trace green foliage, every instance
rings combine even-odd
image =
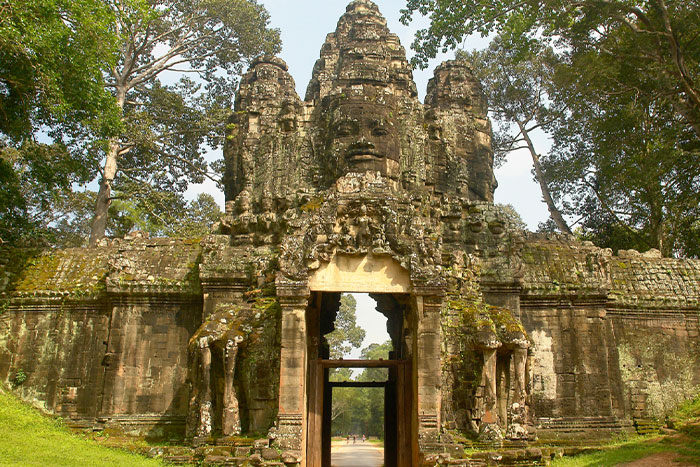
[[[213,224],[218,221],[222,214],[218,205],[211,195],[203,193],[191,201],[186,201],[181,194],[165,191],[149,191],[133,199],[125,195],[116,199],[110,207],[110,215],[109,232],[116,237],[121,237],[134,230],[146,231],[153,237],[173,237],[194,238],[201,237],[210,233]]]
[[[110,27],[114,16],[106,2],[98,0],[23,0],[1,2],[0,8],[0,134],[15,142],[31,139],[43,124],[56,141],[62,141],[67,131],[73,136],[85,135],[91,131],[102,131],[111,126],[118,126],[118,115],[111,95],[103,85],[103,72],[116,63],[117,38]]]
[[[118,110],[111,93],[104,85],[103,72],[116,63],[116,36],[109,26],[114,16],[105,3],[98,0],[28,0],[0,2],[0,147],[0,238],[16,244],[29,245],[72,245],[78,242],[71,231],[73,219],[81,215],[80,211],[73,211],[73,205],[81,202],[82,194],[72,192],[73,184],[83,184],[96,177],[98,156],[105,139],[117,133],[121,127]]]
[[[12,383],[15,388],[20,386],[26,381],[27,377],[27,376],[22,368],[21,368],[17,370],[16,371],[14,376],[12,379]]]
[[[225,123],[231,107],[233,94],[244,65],[258,55],[280,51],[279,31],[268,28],[269,16],[267,11],[253,0],[203,0],[193,2],[144,0],[108,1],[115,14],[114,29],[119,34],[122,44],[117,65],[107,76],[107,85],[114,89],[116,104],[121,110],[124,129],[118,137],[112,138],[103,162],[104,169],[96,206],[96,215],[91,234],[92,243],[105,235],[112,188],[134,201],[148,194],[164,192],[183,193],[190,183],[200,183],[207,179],[219,183],[220,177],[204,158],[205,152],[222,144]],[[178,82],[170,83],[174,71],[181,76]]]
[[[384,438],[384,388],[335,388],[333,392],[332,423],[332,434],[339,435],[356,434]],[[387,369],[377,368],[366,368],[354,379],[351,369],[337,369],[330,379],[333,381],[358,381],[363,382],[386,381],[388,377]],[[389,358],[389,352],[394,349],[390,340],[382,344],[372,344],[361,350],[361,358],[375,360]]]
[[[618,440],[598,452],[571,457],[556,458],[552,463],[552,467],[611,467],[621,465],[661,453],[671,453],[678,456],[676,460],[682,463],[689,462],[695,465],[700,461],[700,440],[697,436],[683,437],[663,437],[653,436],[649,437],[635,436],[630,438]],[[674,462],[666,456],[664,459],[655,458],[656,465],[667,465],[666,462]]]
[[[23,246],[78,246],[83,243],[87,233],[88,219],[94,206],[94,197],[88,192],[78,192],[73,190],[74,184],[87,183],[96,173],[89,168],[89,163],[83,158],[72,155],[69,149],[63,144],[41,144],[28,140],[16,147],[8,146],[0,147],[0,219],[0,237],[4,241]]]
[[[101,214],[96,237],[104,236],[113,188],[146,211],[170,193],[182,194],[190,183],[200,183],[206,179],[219,181],[219,166],[205,162],[204,153],[219,146],[240,72],[254,56],[279,51],[279,31],[268,28],[269,17],[265,9],[254,0],[199,0],[192,2],[149,0],[25,0],[0,2],[0,178],[0,238],[6,241],[59,246],[82,244],[86,229],[86,204],[91,194],[73,193],[74,186],[83,185],[101,175],[104,181],[96,199],[91,199],[92,209]],[[168,234],[179,234],[202,231],[198,218]],[[160,215],[154,207],[150,215]]]
[[[489,34],[497,32],[516,53],[526,53],[543,41],[554,43],[573,57],[590,53],[618,60],[630,71],[629,79],[653,83],[656,95],[667,95],[676,105],[676,111],[700,134],[700,71],[698,67],[700,52],[696,39],[700,26],[700,6],[696,1],[678,0],[659,0],[617,1],[584,0],[576,2],[563,2],[559,0],[465,0],[458,3],[435,0],[407,0],[406,9],[402,10],[402,21],[407,24],[416,12],[430,17],[430,27],[417,32],[413,48],[418,52],[412,63],[425,67],[428,60],[442,50],[454,49],[471,33]],[[628,85],[623,81],[617,84]]]
[[[526,148],[533,162],[535,180],[539,183],[543,198],[554,222],[562,232],[572,233],[551,195],[549,181],[545,176],[541,165],[539,152],[535,146],[533,135],[564,117],[565,105],[560,101],[551,99],[553,92],[552,79],[561,61],[552,48],[533,45],[527,53],[511,47],[502,37],[496,36],[487,49],[470,53],[458,52],[458,57],[463,57],[472,63],[477,78],[482,82],[489,106],[490,115],[497,122],[494,137],[495,164],[499,165],[510,154]]]
[[[700,427],[698,426],[700,423],[700,392],[693,397],[687,400],[673,411],[668,418],[669,424],[675,428],[685,432],[693,433],[698,438],[700,438]]]
[[[617,80],[630,73],[625,65],[595,55],[579,56],[574,68],[563,68],[557,76],[560,98],[567,101],[569,114],[553,131],[554,143],[552,150],[543,161],[545,172],[553,181],[552,191],[558,196],[567,198],[567,212],[582,219],[579,235],[600,245],[616,249],[634,248],[641,251],[656,247],[666,256],[697,256],[700,252],[697,222],[700,198],[700,139],[675,116],[673,105],[664,98],[653,95],[647,86],[616,92],[609,91],[606,76],[618,76]]]
[[[359,348],[363,342],[366,332],[361,328],[357,326],[356,319],[356,300],[352,295],[346,294],[341,295],[339,310],[336,315],[335,326],[335,330],[325,335],[329,347],[331,359],[338,359],[348,355],[352,348]]]
[[[418,32],[414,47],[418,53],[413,63],[423,66],[441,49],[455,48],[469,33],[496,34],[506,60],[489,62],[506,68],[511,83],[516,85],[532,72],[526,69],[533,57],[547,51],[556,59],[554,69],[540,63],[535,73],[546,72],[551,78],[541,101],[549,108],[555,105],[561,110],[555,119],[537,121],[553,137],[554,145],[550,153],[542,158],[543,174],[554,199],[560,201],[562,212],[580,220],[578,235],[605,247],[647,249],[654,246],[668,256],[700,256],[698,213],[700,178],[700,48],[697,38],[700,33],[700,3],[679,0],[599,1],[562,2],[557,0],[498,1],[472,0],[457,3],[432,0],[408,0],[403,19],[407,23],[416,12],[430,17],[430,27]],[[503,96],[516,101],[515,111],[538,113],[537,105],[518,106],[519,94],[508,96],[502,84]],[[526,91],[537,87],[515,86]]]
[[[527,225],[520,215],[511,204],[497,204],[497,208],[499,209],[500,213],[505,219],[511,228],[518,230],[526,230],[528,229]]]
[[[80,465],[117,467],[122,466],[165,466],[163,462],[118,450],[102,447],[77,435],[73,434],[57,420],[43,416],[34,409],[23,404],[15,397],[0,388],[0,437],[3,441],[0,445],[0,466],[72,466]]]

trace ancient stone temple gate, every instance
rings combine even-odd
[[[466,62],[448,61],[438,67],[421,104],[403,48],[371,0],[352,1],[323,46],[303,101],[282,59],[258,58],[243,78],[226,132],[226,213],[212,235],[194,240],[128,238],[106,241],[100,248],[36,251],[0,248],[0,378],[11,383],[20,369],[28,378],[18,389],[21,395],[81,426],[115,429],[152,436],[184,436],[191,444],[227,446],[232,455],[248,450],[245,438],[255,436],[271,462],[311,466],[329,466],[331,384],[328,369],[351,366],[387,368],[385,429],[387,466],[431,465],[464,454],[459,441],[467,438],[490,444],[524,445],[537,439],[598,437],[629,429],[699,390],[698,316],[700,311],[700,261],[661,258],[657,252],[612,252],[562,236],[519,232],[492,199],[496,187],[485,99]],[[389,361],[331,361],[325,335],[332,331],[342,292],[369,292],[386,318],[393,349]]]

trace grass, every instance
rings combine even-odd
[[[616,441],[605,449],[598,452],[567,458],[557,459],[552,463],[552,467],[602,467],[613,466],[634,461],[655,454],[665,452],[678,454],[678,460],[700,466],[700,394],[695,399],[688,401],[668,417],[679,433],[661,436],[638,436]]]
[[[83,436],[72,433],[57,420],[40,414],[37,410],[26,405],[1,387],[0,389],[0,466],[96,466],[124,467],[139,466],[166,466],[163,462],[126,452],[101,446]]]

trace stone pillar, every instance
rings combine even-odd
[[[508,424],[509,394],[511,387],[511,352],[505,353],[497,354],[497,365],[496,372],[497,384],[496,389],[498,417],[498,424],[502,429],[506,429]]]
[[[485,441],[499,443],[502,439],[502,433],[498,425],[497,404],[497,348],[483,348],[484,364],[482,374],[482,380],[484,385],[483,404],[483,413],[479,430],[479,436]]]
[[[517,347],[513,352],[513,368],[514,372],[513,389],[513,400],[510,405],[509,410],[511,421],[507,431],[506,438],[514,440],[527,439],[529,435],[528,427],[529,423],[529,416],[527,402],[527,369],[528,347]]]
[[[308,288],[305,284],[298,286],[289,286],[281,285],[278,280],[277,291],[282,313],[279,405],[278,422],[275,432],[271,434],[274,439],[274,446],[283,450],[297,451],[300,458],[305,444],[306,380],[307,359],[306,330],[306,309],[308,305],[309,293]]]
[[[513,353],[513,363],[515,376],[514,381],[514,397],[513,402],[525,406],[527,397],[527,376],[526,369],[527,363],[528,349],[524,347],[517,347]]]
[[[223,410],[222,419],[222,431],[225,436],[236,435],[241,433],[241,427],[239,405],[234,385],[234,375],[238,344],[242,338],[230,339],[227,341],[223,351],[224,373]]]
[[[211,381],[211,351],[208,341],[204,340],[200,344],[199,352],[200,356],[201,373],[201,381],[199,415],[199,422],[198,429],[196,434],[197,438],[206,438],[212,433],[212,404]]]
[[[431,444],[439,443],[441,404],[440,390],[441,386],[441,338],[440,311],[442,303],[441,290],[437,289],[423,290],[416,290],[415,304],[417,316],[416,352],[413,356],[415,363],[417,382],[418,434],[421,451],[431,451]]]

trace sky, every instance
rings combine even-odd
[[[319,58],[320,50],[327,34],[334,31],[338,20],[344,12],[349,0],[260,0],[270,14],[271,27],[280,28],[283,48],[280,56],[288,65],[291,74],[295,81],[298,93],[303,98],[315,61]],[[505,204],[511,204],[521,216],[531,230],[536,230],[539,222],[544,222],[548,216],[546,206],[543,202],[539,186],[535,183],[531,174],[532,164],[528,152],[520,152],[512,155],[505,164],[496,171],[496,178],[499,184],[495,194],[495,202]],[[401,8],[405,6],[405,0],[374,0],[386,18],[390,30],[398,35],[410,58],[413,52],[410,48],[415,32],[428,24],[426,18],[418,17],[407,27],[399,22]],[[414,79],[417,85],[420,100],[424,98],[428,81],[435,67],[444,60],[453,58],[454,54],[450,52],[432,61],[427,69],[414,71]],[[212,183],[190,188],[190,194],[205,191],[213,195],[223,207],[224,196]],[[468,50],[485,47],[488,43],[487,39],[476,36],[468,38],[462,46]],[[536,140],[542,151],[547,149],[547,141],[542,137]],[[220,149],[214,157],[222,157]]]

